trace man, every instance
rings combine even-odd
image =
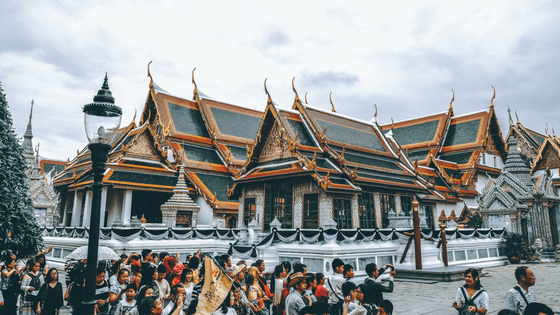
[[[347,280],[345,281],[350,281],[353,277],[354,279],[354,273],[353,266],[349,264],[345,264],[343,268],[343,277]]]
[[[343,274],[344,263],[341,259],[335,258],[332,262],[333,274],[327,278],[326,283],[324,287],[327,289],[329,297],[328,302],[332,315],[337,315],[342,313],[342,304],[344,301],[342,290],[342,284],[346,281],[343,277],[342,272]]]
[[[505,308],[510,310],[515,311],[519,314],[523,314],[525,309],[529,303],[538,302],[535,293],[529,288],[535,284],[536,279],[532,270],[525,266],[519,266],[515,272],[515,276],[517,281],[517,285],[513,288],[509,290],[506,296],[506,306]]]
[[[304,276],[307,272],[306,265],[301,263],[297,263],[293,265],[293,269],[294,273],[301,272]]]
[[[153,260],[152,254],[152,250],[148,249],[144,249],[143,251],[142,249],[142,257],[143,259],[141,263],[142,269],[144,269],[144,266],[148,266],[152,264],[152,258]]]
[[[286,297],[285,304],[286,315],[299,315],[300,310],[307,306],[311,306],[312,304],[311,299],[309,295],[305,295],[306,302],[304,302],[304,297],[302,296],[308,286],[305,280],[310,276],[304,275],[300,272],[293,274],[290,278],[290,280],[287,285],[288,290],[292,287],[294,288],[290,294]]]
[[[377,306],[383,299],[383,292],[393,293],[394,284],[394,278],[396,274],[393,266],[389,264],[385,265],[380,271],[375,263],[371,263],[366,266],[366,272],[369,276],[364,281],[364,283],[371,286],[373,295],[373,301]],[[389,285],[386,286],[378,282],[378,278],[387,268],[391,268]]]
[[[163,310],[163,305],[160,299],[156,296],[149,296],[145,298],[144,298],[139,306],[139,314],[142,315],[161,315]],[[178,315],[178,313],[176,314],[172,314],[174,315]]]
[[[184,315],[183,309],[183,305],[186,298],[186,290],[182,285],[178,284],[171,288],[170,301],[163,311],[161,315]]]

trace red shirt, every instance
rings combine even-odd
[[[323,297],[327,300],[328,300],[328,293],[326,289],[321,285],[317,285],[316,289],[314,294],[316,298]]]

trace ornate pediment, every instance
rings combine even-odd
[[[291,152],[289,148],[289,144],[286,140],[286,131],[280,127],[280,125],[276,122],[266,141],[264,146],[260,154],[259,162],[264,162],[273,160],[278,159],[282,159],[291,156]]]
[[[127,154],[138,155],[146,158],[151,159],[159,160],[160,158],[153,146],[153,144],[145,133],[143,133],[136,138],[127,150]]]
[[[542,153],[542,157],[538,162],[538,166],[537,164],[536,169],[551,169],[560,168],[560,155],[558,151],[549,144],[546,147]]]

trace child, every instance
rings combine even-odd
[[[379,303],[378,310],[378,314],[381,315],[391,315],[393,311],[393,304],[388,300],[383,300]]]
[[[126,299],[124,300],[119,301],[119,302],[116,307],[116,311],[115,311],[114,315],[124,315],[132,309],[136,304],[135,295],[136,297],[136,287],[134,283],[131,283],[127,286],[126,291]]]
[[[160,298],[164,303],[165,306],[165,301],[169,298],[170,294],[170,286],[166,279],[165,281],[166,273],[167,271],[165,266],[161,263],[157,268],[157,273],[158,275],[156,281],[155,281],[159,288],[159,296]]]

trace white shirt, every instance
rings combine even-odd
[[[515,311],[519,314],[523,314],[527,304],[523,298],[520,294],[516,289],[512,288],[508,292],[506,296],[506,300],[505,302],[506,306],[505,308],[510,310]],[[535,294],[529,287],[527,292],[518,284],[516,286],[520,288],[529,303],[538,302]]]
[[[273,304],[276,305],[280,304],[282,295],[283,287],[283,279],[274,279],[275,283],[275,292],[273,292],[274,296],[273,299]]]
[[[332,274],[331,276],[327,278],[327,282],[326,280],[324,286],[327,290],[329,295],[328,304],[335,304],[339,302],[343,297],[342,288],[342,284],[347,281],[346,280],[342,275],[343,274]]]
[[[488,292],[484,291],[476,297],[477,298],[473,300],[474,305],[478,308],[480,308],[484,309],[488,311],[489,303],[489,299]],[[466,302],[464,296],[462,292],[462,287],[460,287],[457,291],[455,301],[461,305],[462,305]],[[481,288],[472,295],[475,296],[479,291],[484,290]],[[473,296],[469,297],[467,292],[467,295],[470,300]]]
[[[173,309],[173,308],[175,305],[173,301],[170,301],[168,305],[163,310],[161,315],[169,315]],[[180,315],[185,315],[184,311],[182,310],[181,309]]]

